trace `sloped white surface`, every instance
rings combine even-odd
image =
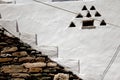
[[[0,25],[6,29],[10,31],[9,32],[13,33],[16,32],[16,21],[14,20],[5,20],[1,19],[0,21]]]
[[[104,70],[105,69],[114,53],[120,42],[120,28],[117,27],[112,25],[108,25],[105,27],[100,27],[96,29],[88,30],[82,30],[80,29],[78,19],[76,22],[78,27],[74,28],[68,28],[68,27],[70,23],[74,19],[76,15],[71,13],[60,10],[41,4],[37,3],[32,3],[34,4],[30,4],[4,5],[0,5],[0,11],[2,15],[3,19],[18,19],[19,25],[20,30],[21,32],[34,33],[38,34],[38,41],[39,45],[43,45],[58,46],[59,48],[59,56],[62,58],[71,58],[80,59],[80,74],[83,74],[85,79],[88,80],[99,80]],[[84,4],[86,4],[88,8],[92,5],[95,5],[96,9],[102,14],[102,18],[106,20],[109,24],[110,23],[117,25],[120,25],[119,21],[120,17],[120,4],[119,6],[120,1],[118,0],[97,0],[94,2],[89,3],[75,2],[68,2],[56,3],[58,2],[52,3],[48,3],[57,6],[76,12],[81,12],[81,9]],[[120,56],[118,56],[118,58],[115,63],[114,63],[110,69],[109,73],[107,75],[104,80],[119,80],[120,76],[118,70],[118,69],[120,65],[118,60]]]
[[[76,59],[72,59],[58,58],[53,58],[51,59],[57,62],[61,65],[62,65],[67,69],[65,70],[70,70],[77,74],[79,74],[80,70],[79,72],[80,68],[80,61]]]
[[[56,46],[48,46],[42,45],[40,46],[36,46],[33,48],[37,49],[37,50],[42,52],[42,54],[47,55],[51,58],[58,58],[59,54],[58,56],[58,47]]]
[[[32,46],[35,46],[36,45],[36,41],[35,34],[25,33],[20,33],[20,39],[26,43],[27,43]]]

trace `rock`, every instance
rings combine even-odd
[[[69,75],[67,74],[61,73],[59,73],[54,76],[54,80],[69,80]]]
[[[5,46],[1,46],[0,44],[0,49],[3,49],[4,47]]]
[[[42,71],[48,73],[50,72],[51,73],[56,73],[58,71],[54,68],[47,68]]]
[[[1,57],[9,57],[13,55],[10,54],[0,54]]]
[[[48,62],[47,65],[49,67],[56,67],[57,65],[57,63],[53,62]]]
[[[39,80],[52,80],[51,77],[43,77]]]
[[[13,78],[10,80],[26,80],[23,78]]]
[[[1,52],[1,53],[14,52],[18,50],[18,48],[16,47],[5,47]]]
[[[33,62],[34,60],[34,58],[32,57],[21,57],[23,58],[19,58],[19,62],[25,62],[23,63],[28,62]]]
[[[35,61],[38,62],[45,62],[46,58],[45,60],[45,57],[39,57],[35,58]]]
[[[45,67],[46,65],[46,63],[42,62],[38,62],[34,63],[25,63],[22,65],[26,68],[30,68],[39,67]]]
[[[25,78],[30,77],[30,75],[26,73],[11,73],[10,75],[14,78]]]
[[[42,68],[29,68],[29,71],[27,72],[33,73],[42,72]]]
[[[9,62],[13,60],[13,58],[0,58],[0,63],[2,63]]]
[[[23,72],[27,72],[27,68],[26,70],[23,66],[19,65],[11,65],[7,66],[2,66],[1,71],[1,72],[8,73],[12,73]]]
[[[27,56],[28,55],[26,51],[22,51],[20,52],[16,52],[12,53],[12,56],[20,57]]]
[[[0,42],[0,46],[4,46],[9,45],[5,42]]]

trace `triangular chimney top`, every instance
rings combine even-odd
[[[87,10],[87,7],[84,5],[82,9],[83,10]]]
[[[91,6],[90,10],[96,10],[94,6]]]
[[[68,26],[71,27],[76,27],[74,23],[75,22],[70,22],[72,23]]]
[[[80,13],[75,17],[78,18],[83,18],[83,17]]]
[[[100,26],[102,26],[106,25],[106,23],[103,19],[100,24]]]
[[[95,17],[100,17],[102,15],[97,11],[96,10]]]
[[[91,15],[89,11],[88,12],[86,16],[87,17],[91,17]]]

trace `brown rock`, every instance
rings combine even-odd
[[[34,61],[41,62],[45,62],[45,57],[38,57],[34,59],[36,60]]]
[[[0,49],[4,48],[4,46],[0,46]]]
[[[31,73],[34,72],[42,72],[42,68],[29,68],[29,71],[27,71]]]
[[[25,73],[11,73],[11,76],[14,78],[26,78],[30,76],[29,74]]]
[[[2,72],[6,73],[10,73],[23,72],[27,72],[27,68],[26,70],[23,66],[19,65],[11,65],[7,66],[2,66],[1,71]]]
[[[56,67],[57,65],[58,64],[54,62],[51,62],[47,63],[47,66],[50,67]]]
[[[0,58],[0,63],[7,62],[9,62],[13,60],[13,58]]]
[[[23,78],[13,78],[10,80],[26,80]]]
[[[16,52],[12,53],[12,56],[20,57],[27,56],[28,55],[26,51],[22,51],[20,52]]]
[[[21,57],[23,58],[19,58],[19,62],[30,62],[34,61],[34,58],[32,57]]]
[[[46,65],[46,63],[42,62],[38,62],[34,63],[24,63],[23,66],[27,68],[31,68],[38,67],[45,67]]]
[[[10,52],[14,52],[18,50],[18,48],[16,47],[6,47],[0,52],[3,53]]]
[[[67,74],[61,73],[59,73],[54,76],[54,80],[69,80],[69,75]]]

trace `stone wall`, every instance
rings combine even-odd
[[[77,76],[70,71],[66,70],[65,69],[64,67],[53,61],[49,58],[48,57],[47,55],[43,55],[42,52],[38,51],[34,49],[30,46],[28,44],[24,43],[19,39],[13,36],[10,36],[6,35],[4,29],[0,29],[0,80],[83,80]]]

